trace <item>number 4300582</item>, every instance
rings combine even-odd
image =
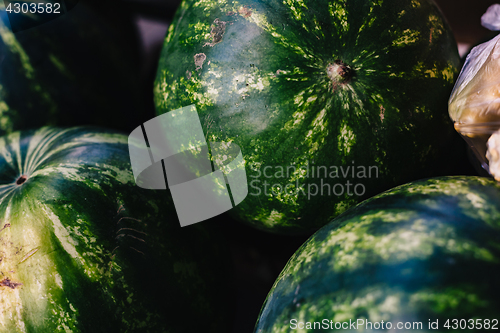
[[[30,3],[22,2],[18,2],[14,3],[9,3],[5,12],[18,14],[19,13],[27,14],[28,13],[34,14],[36,13],[40,14],[44,13],[51,14],[60,14],[61,3],[47,3],[43,2],[39,3],[28,2]]]

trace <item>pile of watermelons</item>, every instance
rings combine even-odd
[[[434,0],[243,0],[125,1],[67,0],[63,1],[2,1],[0,12],[0,332],[189,332],[254,333],[363,331],[488,331],[500,328],[500,184],[472,164],[473,157],[448,116],[448,99],[462,65],[453,31]],[[171,178],[153,145],[145,156],[160,165],[168,190],[152,190],[137,185],[130,154],[135,143],[127,137],[135,128],[146,133],[148,120],[194,104],[206,144],[211,143],[235,144],[240,148],[247,191],[244,200],[236,202],[236,189],[225,156],[210,166],[226,165],[222,182],[232,209],[199,223],[181,227]],[[183,149],[204,152],[196,147],[200,132],[182,132]],[[183,209],[197,212],[204,203],[184,195]],[[151,43],[153,27],[166,38]],[[57,6],[63,13],[51,16]]]

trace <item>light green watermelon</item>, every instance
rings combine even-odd
[[[228,328],[226,302],[228,267],[222,240],[204,225],[180,228],[169,192],[143,190],[135,185],[128,154],[127,136],[113,132],[88,128],[57,129],[43,128],[32,132],[15,132],[0,139],[0,333],[79,332],[140,332],[161,333],[195,332],[203,322],[203,332],[223,332]]]

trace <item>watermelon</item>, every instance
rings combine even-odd
[[[70,126],[79,125],[98,125],[125,130],[131,130],[150,117],[141,106],[142,100],[142,88],[139,75],[140,56],[138,52],[138,40],[134,26],[127,16],[105,15],[88,5],[89,1],[81,1],[65,14],[51,21],[14,33],[3,1],[0,1],[0,135],[23,129],[37,128],[46,125]],[[41,14],[27,14],[32,21],[46,18]],[[109,8],[110,6],[101,3],[101,7]]]
[[[227,286],[228,267],[222,239],[201,224],[181,229],[171,200],[166,191],[159,192],[144,190],[135,185],[128,154],[127,136],[106,130],[80,127],[61,130],[47,127],[34,131],[14,132],[0,139],[0,301],[0,332],[195,332],[199,324],[193,317],[204,323],[204,332],[224,332],[226,325],[224,305]]]
[[[320,324],[325,331],[400,331],[402,327],[409,331],[418,330],[431,331],[428,324],[432,323],[440,332],[461,331],[465,328],[480,331],[486,330],[487,320],[490,329],[499,328],[500,290],[498,283],[500,276],[500,185],[489,178],[470,176],[450,176],[417,181],[397,187],[363,202],[339,216],[308,239],[294,254],[275,282],[264,303],[255,329],[255,333],[276,332],[308,332],[319,332]]]
[[[453,35],[435,3],[429,0],[241,0],[186,0],[181,3],[166,36],[155,82],[156,113],[161,114],[192,104],[196,105],[207,140],[214,142],[234,142],[240,146],[246,163],[249,191],[247,198],[230,212],[233,216],[260,229],[278,233],[305,233],[317,229],[348,208],[373,195],[410,180],[449,174],[441,170],[443,161],[450,162],[451,157],[444,157],[454,134],[452,124],[447,115],[447,100],[459,68],[459,57]]]

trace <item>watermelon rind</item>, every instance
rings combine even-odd
[[[208,142],[233,142],[241,148],[246,164],[249,196],[230,212],[234,217],[260,229],[278,233],[310,233],[359,202],[392,187],[412,180],[448,174],[457,164],[450,143],[456,138],[447,111],[447,101],[460,65],[456,43],[449,27],[435,3],[428,0],[308,0],[224,1],[186,0],[181,3],[166,36],[155,82],[156,113],[161,114],[195,104]]]
[[[207,226],[199,225],[181,228],[170,196],[167,191],[154,191],[142,189],[135,185],[129,158],[127,136],[109,130],[81,127],[64,129],[46,127],[32,131],[16,132],[0,138],[0,310],[0,332],[10,333],[17,332],[194,332],[199,325],[193,317],[205,322],[204,332],[222,332],[227,326],[225,304],[229,266],[223,240]]]
[[[265,301],[255,328],[256,333],[280,332],[359,331],[395,331],[397,323],[421,323],[420,331],[434,331],[438,332],[459,331],[464,328],[453,324],[452,319],[463,320],[475,330],[485,331],[487,327],[479,328],[476,319],[489,320],[491,329],[500,312],[500,289],[497,282],[500,274],[500,185],[491,178],[456,176],[436,178],[409,183],[385,192],[350,209],[321,229],[302,245],[291,258],[275,282]],[[323,319],[337,323],[337,329],[314,326],[314,322],[322,323]],[[365,325],[341,327],[342,323],[356,322],[363,319]],[[392,328],[381,329],[381,321],[392,323]],[[437,321],[440,327],[433,330],[428,325]],[[371,328],[365,322],[377,323],[379,329]],[[303,330],[294,329],[297,325],[305,326]],[[418,329],[413,326],[407,332]],[[451,327],[445,327],[447,320]]]

